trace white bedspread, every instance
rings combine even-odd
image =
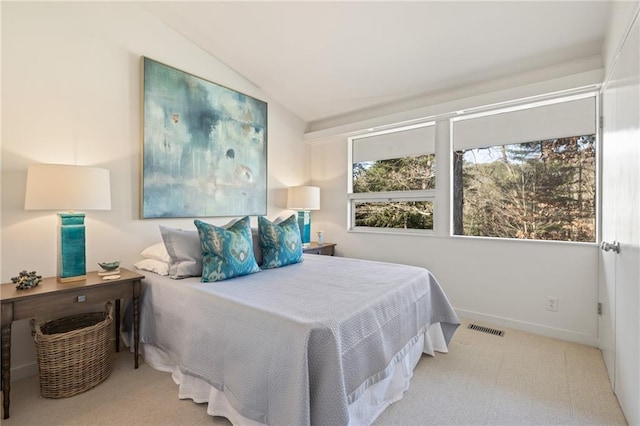
[[[395,366],[432,324],[439,323],[447,344],[459,322],[445,295],[431,273],[422,268],[336,257],[307,255],[302,263],[216,283],[200,283],[199,278],[176,280],[147,273],[141,310],[141,342],[158,349],[177,366],[182,375],[201,379],[222,393],[234,410],[245,418],[270,425],[349,425],[349,407],[369,388],[389,376]]]

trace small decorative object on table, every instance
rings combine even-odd
[[[317,232],[318,240],[318,244],[321,244],[321,246],[324,242],[324,236],[323,231],[319,231]]]
[[[26,270],[22,270],[17,277],[12,277],[11,280],[15,285],[16,283],[16,288],[22,290],[31,288],[37,286],[42,280],[42,275],[37,275],[36,271],[27,272]]]
[[[119,268],[120,262],[121,261],[113,261],[111,262],[99,262],[98,264],[102,269],[103,270],[98,272],[98,275],[103,276],[108,276],[115,275],[119,274],[120,270]]]

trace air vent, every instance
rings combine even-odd
[[[470,329],[494,335],[501,337],[504,335],[504,331],[494,329],[474,324],[469,324],[468,329]]]

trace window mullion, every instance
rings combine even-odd
[[[348,194],[348,198],[352,200],[414,200],[427,199],[431,199],[435,198],[435,190],[423,190],[419,191],[395,191],[379,192],[357,193]]]

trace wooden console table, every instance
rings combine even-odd
[[[115,299],[116,352],[119,351],[120,309],[120,298],[133,297],[134,350],[135,368],[138,368],[139,342],[139,318],[140,310],[139,301],[141,285],[141,280],[144,276],[121,267],[119,274],[121,278],[110,280],[106,280],[96,272],[88,272],[85,280],[65,283],[58,283],[55,277],[43,279],[38,286],[25,290],[17,290],[14,283],[1,284],[0,289],[1,313],[1,343],[2,351],[1,369],[3,397],[3,418],[8,420],[10,403],[11,333],[12,321],[31,318],[52,319],[69,314],[82,308],[82,305],[104,303]]]

